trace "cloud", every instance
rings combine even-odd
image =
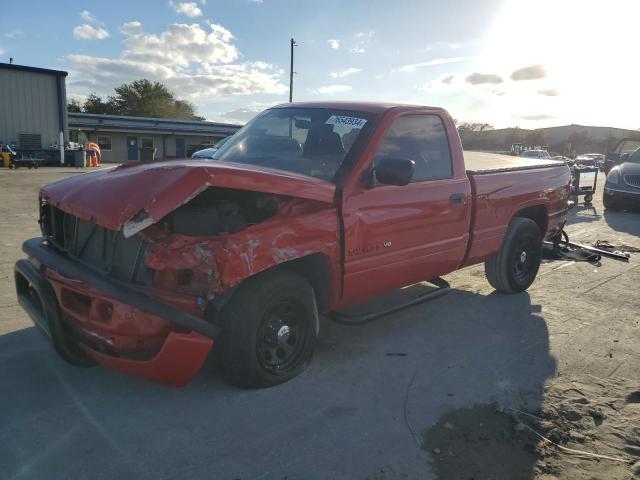
[[[467,61],[471,59],[471,57],[451,57],[449,58],[439,58],[424,62],[417,63],[404,65],[392,70],[405,73],[409,73],[414,72],[418,68],[425,67],[434,66],[453,63],[457,63]]]
[[[0,47],[0,55],[2,55],[6,52],[5,51],[4,49]]]
[[[234,123],[246,123],[258,114],[264,110],[274,105],[273,103],[255,103],[247,107],[238,108],[221,114],[220,117],[223,121]]]
[[[351,67],[344,70],[339,71],[330,73],[329,76],[333,78],[341,78],[357,73],[361,71],[361,69]]]
[[[263,2],[263,0],[248,0],[249,3],[255,3],[262,4]]]
[[[120,56],[115,58],[73,54],[63,57],[70,65],[69,85],[70,95],[94,91],[100,94],[110,94],[115,86],[141,78],[164,83],[180,97],[195,101],[210,101],[219,95],[286,94],[287,88],[281,81],[283,71],[264,61],[248,61],[236,63],[240,54],[233,43],[234,35],[221,25],[179,24],[169,25],[165,31],[155,34],[145,32],[139,22],[126,22],[121,29],[125,36],[124,49]]]
[[[559,95],[559,91],[555,89],[539,89],[537,92],[538,94],[546,96],[557,96]]]
[[[87,10],[83,10],[83,11],[79,13],[80,17],[85,21],[91,23],[99,23],[98,19],[94,16]]]
[[[142,33],[142,26],[141,22],[137,21],[130,21],[122,24],[120,31],[126,35],[134,35]]]
[[[339,49],[340,47],[340,41],[336,39],[328,39],[327,42],[330,47],[335,50]]]
[[[358,32],[355,36],[356,39],[368,39],[372,38],[375,34],[375,31],[371,30],[367,32]]]
[[[511,75],[511,79],[515,81],[532,80],[541,79],[546,77],[546,71],[543,65],[538,64],[525,67],[515,70]]]
[[[465,79],[467,83],[474,85],[485,84],[497,84],[504,83],[502,79],[499,75],[495,74],[486,74],[475,72],[468,75]]]
[[[352,90],[352,87],[348,85],[331,85],[327,86],[323,86],[313,91],[315,93],[332,95],[330,94],[343,93],[348,92]]]
[[[556,118],[557,117],[553,115],[543,114],[533,114],[531,115],[514,115],[514,118],[533,121],[547,120]]]
[[[354,45],[348,50],[352,53],[359,54],[365,53],[365,46],[369,44],[372,38],[374,37],[375,33],[373,30],[365,32],[359,32],[355,34],[353,38],[355,39]]]
[[[110,36],[109,32],[105,29],[101,27],[95,27],[91,25],[87,24],[82,24],[74,28],[73,33],[74,37],[78,39],[93,40],[102,40],[107,38]]]
[[[455,75],[451,74],[443,77],[441,80],[442,83],[449,85],[451,84],[455,77]]]
[[[205,69],[208,64],[226,63],[234,62],[240,54],[231,42],[234,38],[230,31],[220,25],[214,24],[209,24],[208,29],[196,23],[192,24],[182,24],[174,23],[169,26],[167,30],[157,35],[140,31],[134,34],[128,34],[124,42],[126,49],[123,55],[126,59],[168,65],[175,64],[186,68],[191,63],[201,63]]]
[[[13,39],[20,36],[24,34],[23,30],[17,29],[14,29],[3,33],[4,38]]]
[[[195,2],[178,2],[176,3],[170,0],[170,4],[177,13],[185,15],[190,18],[195,18],[203,15],[202,11]]]

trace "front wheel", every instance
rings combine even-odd
[[[542,235],[537,224],[532,219],[516,217],[511,222],[500,249],[495,255],[485,262],[485,273],[489,282],[496,290],[506,293],[515,293],[524,291],[532,284],[535,279],[539,269],[542,253]]]
[[[591,204],[591,203],[593,199],[593,194],[586,194],[584,200],[585,204]]]
[[[611,197],[607,195],[603,195],[603,204],[606,210],[607,209],[611,210],[615,210],[619,207],[617,205]]]
[[[273,386],[287,381],[301,373],[310,362],[319,330],[319,321],[315,293],[306,279],[294,272],[282,269],[260,274],[244,282],[234,294],[221,313],[223,333],[220,340],[219,351],[224,376],[233,385],[250,388]]]

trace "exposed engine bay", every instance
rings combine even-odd
[[[228,233],[235,233],[250,225],[257,224],[277,214],[279,204],[287,198],[271,194],[221,188],[209,188],[199,194],[191,200],[168,215],[160,223],[166,233],[190,236],[213,236]]]

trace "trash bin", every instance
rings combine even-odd
[[[84,168],[86,164],[86,152],[83,150],[74,151],[73,157],[74,159],[74,166],[77,168]]]
[[[142,161],[154,161],[156,149],[153,147],[142,147],[140,148],[139,149],[140,153],[139,157],[141,162]]]
[[[11,155],[9,152],[3,151],[1,153],[2,159],[2,163],[5,168],[10,168],[11,164]]]

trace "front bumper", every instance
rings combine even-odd
[[[219,327],[148,295],[134,287],[106,276],[50,248],[41,237],[25,241],[22,248],[32,260],[19,260],[15,266],[15,282],[18,301],[39,328],[51,342],[55,350],[67,361],[80,365],[90,363],[88,357],[101,364],[126,373],[158,382],[175,385],[184,385],[192,378],[205,360],[219,332]],[[131,355],[117,351],[108,351],[94,343],[83,341],[77,336],[71,335],[65,324],[63,316],[75,316],[73,310],[69,311],[61,302],[61,292],[68,288],[86,294],[98,304],[107,300],[112,307],[114,316],[120,313],[130,320],[138,313],[148,322],[154,319],[172,326],[162,337],[160,346],[151,358],[139,359]],[[64,289],[59,287],[63,278]],[[91,312],[96,309],[87,307]],[[140,331],[145,332],[142,325]]]
[[[604,189],[604,196],[608,197],[618,203],[625,204],[632,206],[640,206],[640,189],[632,189],[632,187],[626,188],[624,186],[621,188],[617,187],[612,187],[607,184]]]

